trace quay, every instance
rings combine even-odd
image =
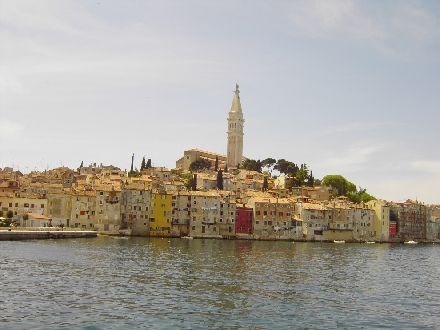
[[[0,230],[0,241],[24,240],[45,239],[54,239],[77,238],[90,238],[97,237],[97,231],[73,230],[56,230],[52,229],[45,227],[47,228],[33,228],[33,230],[29,230],[23,229],[24,230],[10,229],[8,228]]]

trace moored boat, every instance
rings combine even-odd
[[[337,243],[345,243],[345,240],[335,240],[332,242]]]
[[[419,243],[413,240],[410,240],[403,243],[408,244],[416,244]]]

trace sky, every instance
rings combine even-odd
[[[411,199],[430,204],[440,204],[440,1],[359,1],[345,0],[323,1],[228,1],[147,1],[40,1],[0,0],[0,168],[12,167],[25,173],[65,166],[73,169],[94,163],[129,169],[133,153],[135,166],[139,168],[143,157],[151,158],[153,165],[173,168],[185,150],[196,148],[226,155],[227,143],[227,119],[236,82],[239,86],[244,119],[244,156],[251,159],[282,158],[297,164],[306,163],[318,180],[329,174],[338,174],[380,199],[397,202]]]

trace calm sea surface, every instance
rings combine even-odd
[[[440,329],[440,245],[299,243],[283,242],[135,238],[121,239],[100,236],[91,239],[0,242],[0,329],[207,329],[376,329],[380,328],[403,329]]]

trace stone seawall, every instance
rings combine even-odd
[[[16,230],[10,231],[6,230],[2,230],[0,233],[0,241],[19,240],[47,239],[53,239],[76,238],[86,238],[97,237],[97,231],[34,231],[36,230],[28,231],[22,231]]]

